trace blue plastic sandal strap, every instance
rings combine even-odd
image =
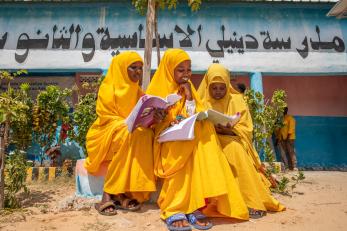
[[[208,218],[199,210],[194,211],[193,213],[198,220],[201,219],[203,219]]]
[[[176,221],[187,220],[187,219],[186,215],[182,213],[177,213],[179,214],[175,214],[169,217],[165,220],[168,225],[170,225],[174,222]]]
[[[198,220],[196,216],[195,217],[194,213],[190,213],[192,214],[187,214],[187,217],[190,224],[196,224]]]
[[[207,230],[213,227],[213,224],[209,221],[208,220],[206,225],[200,225],[197,223],[198,221],[206,218],[206,216],[199,211],[198,210],[194,212],[187,215],[188,220],[191,225],[196,229],[201,230]]]

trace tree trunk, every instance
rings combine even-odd
[[[5,186],[4,182],[5,178],[4,176],[5,164],[6,153],[5,152],[5,147],[7,146],[9,127],[9,121],[7,120],[4,124],[0,124],[0,164],[1,162],[0,169],[0,209],[3,209],[4,207],[4,202],[5,198],[4,191]]]
[[[160,61],[160,43],[158,31],[158,13],[159,13],[158,9],[158,5],[156,5],[155,10],[155,19],[154,23],[155,33],[156,42],[157,54],[157,64],[159,67]]]
[[[144,59],[144,68],[142,85],[142,89],[145,91],[149,85],[151,72],[151,64],[153,36],[154,21],[155,15],[155,0],[149,0],[148,3],[146,19],[146,31]]]

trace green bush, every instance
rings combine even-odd
[[[23,153],[17,150],[13,154],[7,155],[6,159],[5,176],[5,194],[4,207],[13,209],[21,206],[16,196],[19,191],[24,190],[25,194],[29,192],[25,184],[26,180],[27,172],[27,164],[24,151]]]
[[[41,147],[40,160],[41,158],[41,166],[45,155],[45,151],[51,147],[56,140],[56,134],[59,122],[61,122],[63,126],[70,123],[69,113],[70,107],[68,103],[68,97],[71,95],[72,91],[71,89],[61,89],[57,86],[51,85],[47,86],[45,90],[39,93],[36,99],[36,104],[33,108],[33,126],[34,134],[33,138]],[[58,142],[59,144],[64,141],[59,135]]]
[[[72,125],[77,129],[76,133],[72,128],[69,133],[70,138],[78,143],[83,149],[85,154],[87,154],[86,149],[86,135],[90,127],[97,117],[96,112],[96,102],[97,94],[94,92],[90,93],[87,93],[86,95],[79,97],[79,101],[77,105],[75,105],[75,108],[73,114],[73,118]]]
[[[11,126],[9,142],[10,144],[14,144],[17,149],[24,151],[31,145],[32,137],[32,114],[33,102],[29,94],[30,85],[26,83],[20,85],[20,88],[17,90],[13,90],[13,97],[23,104],[26,107],[18,107],[14,109],[15,116],[11,117]]]
[[[264,95],[260,92],[256,92],[253,90],[246,90],[245,95],[245,99],[249,107],[250,112],[252,117],[254,129],[253,130],[253,141],[256,149],[259,154],[264,156],[265,161],[269,162],[270,166],[270,171],[274,173],[275,169],[273,163],[276,159],[275,158],[274,152],[270,144],[270,141],[275,129],[281,125],[279,121],[280,121],[283,116],[283,112],[286,105],[285,98],[286,100],[286,94],[284,90],[276,90],[272,95],[271,99],[264,99]]]

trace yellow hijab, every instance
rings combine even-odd
[[[125,51],[113,58],[112,63],[109,69],[105,78],[100,86],[98,96],[96,109],[99,120],[100,126],[106,122],[110,119],[115,116],[120,117],[124,119],[128,116],[140,97],[143,93],[137,82],[131,81],[129,77],[127,72],[127,68],[133,63],[138,61],[143,62],[141,57],[138,53],[131,51]]]
[[[230,83],[230,73],[225,67],[220,64],[212,64],[208,69],[199,87],[198,92],[206,108],[211,108],[225,114],[228,114],[228,110],[229,102],[233,94],[240,94],[232,86]],[[226,85],[227,91],[226,95],[220,100],[216,100],[211,97],[209,93],[209,86],[213,83],[223,83]]]
[[[174,75],[174,69],[182,62],[187,60],[191,60],[188,54],[184,50],[180,49],[168,49],[165,53],[156,71],[146,92],[147,94],[154,95],[162,97],[166,97],[168,95],[174,93],[178,93],[179,85],[175,82]],[[193,99],[195,100],[196,104],[196,110],[201,112],[204,108],[194,87],[192,83],[189,81],[191,85]],[[182,108],[185,102],[185,97],[179,102],[175,105]]]
[[[252,139],[253,137],[253,125],[251,116],[247,105],[243,98],[243,95],[241,94],[233,88],[230,82],[230,73],[223,65],[219,64],[212,64],[208,69],[200,86],[199,87],[198,92],[203,102],[205,107],[214,109],[224,114],[229,115],[233,115],[240,111],[241,117],[238,123],[233,128],[237,135],[240,136],[242,144],[246,148],[247,152],[252,158],[256,167],[259,168],[261,164],[258,154],[254,148]],[[215,82],[220,82],[226,84],[227,88],[227,92],[225,96],[220,100],[216,100],[211,97],[209,93],[209,85]]]

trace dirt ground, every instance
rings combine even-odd
[[[88,199],[78,199],[74,197],[74,184],[72,179],[68,180],[63,179],[52,182],[38,182],[30,185],[31,194],[28,196],[22,195],[24,208],[13,212],[2,212],[0,216],[0,230],[63,230],[101,231],[112,230],[128,230],[132,231],[153,230],[163,231],[167,230],[165,225],[159,218],[159,208],[153,204],[145,204],[140,211],[135,213],[119,211],[117,215],[112,217],[101,216],[93,209],[89,209],[95,201]],[[304,231],[308,230],[323,231],[347,230],[347,172],[309,172],[304,172],[306,179],[300,182],[292,192],[291,196],[275,195],[287,208],[285,212],[269,214],[263,218],[246,222],[238,222],[226,219],[211,219],[215,226],[210,230],[221,231],[237,230],[235,231],[258,230],[274,231],[283,230],[293,230]],[[74,207],[72,200],[81,205],[78,209]]]

